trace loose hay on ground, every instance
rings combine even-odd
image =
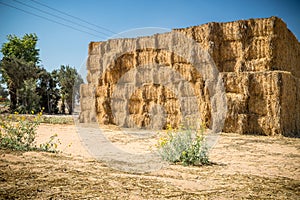
[[[195,199],[203,198],[218,199],[223,198],[228,199],[233,198],[260,199],[264,198],[281,199],[285,198],[297,199],[300,194],[300,175],[299,171],[300,159],[300,141],[296,138],[245,136],[234,134],[222,134],[218,143],[211,153],[211,159],[215,164],[210,166],[198,167],[185,167],[178,165],[172,165],[158,171],[143,174],[127,173],[109,168],[104,163],[87,158],[67,156],[63,154],[55,154],[39,152],[20,152],[5,150],[0,150],[0,199],[74,199],[78,198],[101,199]],[[130,140],[126,145],[131,145]]]

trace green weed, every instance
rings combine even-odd
[[[205,140],[203,136],[203,128],[199,129],[196,129],[188,127],[181,127],[177,129],[174,129],[170,126],[168,126],[166,132],[159,140],[157,144],[158,151],[161,157],[165,160],[170,162],[175,163],[179,162],[186,166],[187,165],[200,165],[209,164],[208,154],[208,150],[206,146]]]
[[[39,113],[32,118],[28,118],[22,115],[21,117],[17,111],[13,114],[7,115],[0,115],[0,148],[5,148],[24,151],[37,150],[55,152],[58,145],[53,141],[57,135],[51,136],[49,141],[43,144],[41,144],[39,148],[36,146],[35,141],[37,132],[37,128],[40,124],[42,120],[42,112]]]

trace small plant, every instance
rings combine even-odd
[[[21,150],[28,151],[26,150],[30,150],[33,148],[33,144],[35,140],[37,127],[40,123],[40,120],[42,113],[41,111],[33,120],[27,120],[25,116],[20,116],[18,112],[16,112],[12,115],[4,115],[0,117],[0,147],[8,148],[12,149]]]
[[[11,149],[24,151],[37,150],[53,152],[56,152],[57,144],[53,141],[57,135],[51,136],[49,141],[45,143],[40,145],[40,148],[37,148],[35,144],[36,134],[37,128],[41,122],[42,111],[32,118],[28,118],[23,115],[21,116],[17,111],[13,114],[7,115],[0,115],[0,148],[7,148]],[[34,114],[34,112],[31,113]]]
[[[174,129],[170,126],[167,126],[166,132],[159,140],[157,145],[159,153],[163,159],[170,162],[175,163],[179,162],[186,166],[187,165],[198,165],[209,164],[208,154],[208,150],[203,136],[203,128],[199,129],[194,129],[187,127],[181,127],[178,129]]]
[[[41,123],[57,124],[74,124],[74,122],[73,118],[68,116],[69,117],[55,116],[43,116],[42,119]]]
[[[59,139],[57,139],[57,136],[59,135],[55,134],[51,136],[48,142],[41,144],[40,143],[40,148],[38,149],[42,151],[53,152],[57,152],[57,148],[58,144],[62,144],[61,143]]]

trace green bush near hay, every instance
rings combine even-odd
[[[186,166],[187,165],[200,165],[209,164],[208,154],[208,150],[206,146],[205,140],[203,136],[203,129],[194,129],[187,127],[181,127],[178,129],[174,129],[168,125],[166,132],[159,140],[157,144],[158,151],[161,157],[165,160],[174,163],[181,163]]]

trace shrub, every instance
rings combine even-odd
[[[20,116],[16,111],[14,114],[0,116],[0,148],[6,148],[25,151],[34,150],[49,151],[54,152],[57,146],[58,145],[54,145],[54,141],[55,135],[50,138],[49,142],[40,145],[40,149],[35,146],[36,132],[38,126],[41,122],[42,111],[33,118],[29,119],[24,116]]]
[[[41,120],[42,120],[41,123],[57,124],[74,124],[74,122],[73,117],[67,116],[69,117],[63,116],[43,116]]]
[[[57,136],[57,134],[55,134],[51,136],[48,142],[40,144],[39,150],[43,151],[52,152],[56,152],[57,145],[58,143],[61,144],[59,139],[56,140],[58,141],[55,140]]]
[[[209,164],[208,154],[208,150],[203,136],[203,128],[199,129],[193,129],[189,127],[181,127],[178,129],[174,129],[168,125],[166,132],[159,140],[157,145],[160,156],[165,160],[174,163],[180,162],[184,165],[200,165]]]
[[[1,125],[0,134],[0,146],[6,148],[14,149],[19,150],[31,150],[35,139],[37,126],[40,124],[40,119],[41,113],[35,117],[32,121],[27,120],[24,116],[20,116],[16,111],[14,115],[4,115],[0,117],[0,127]]]

